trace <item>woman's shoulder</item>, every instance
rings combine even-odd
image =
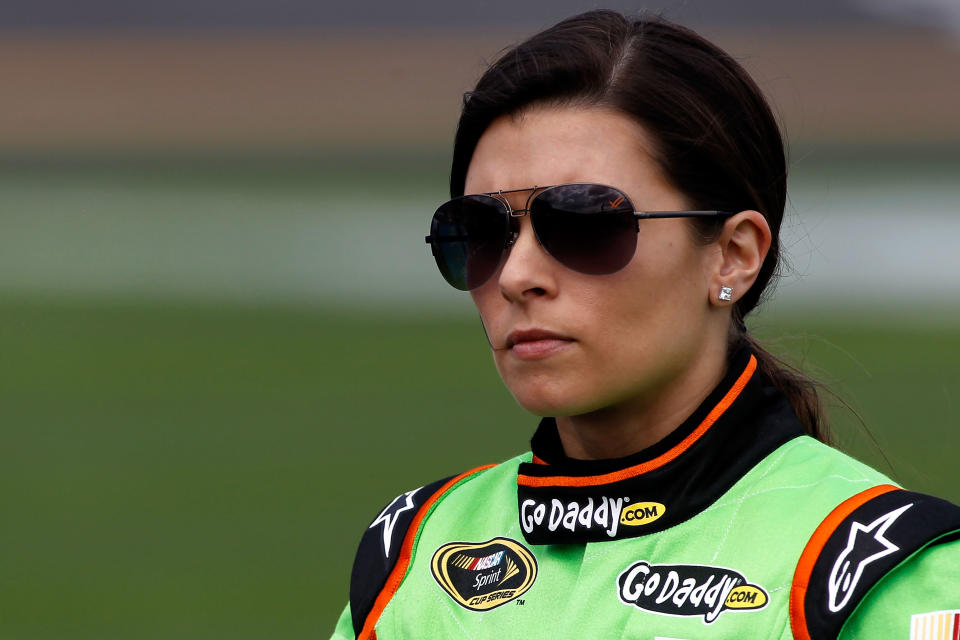
[[[771,453],[742,478],[738,489],[755,495],[761,492],[774,492],[779,490],[803,496],[803,500],[811,506],[815,503],[824,508],[832,508],[841,501],[862,491],[878,485],[897,485],[888,476],[842,452],[809,436],[800,436],[789,441]]]
[[[511,486],[515,494],[516,470],[519,464],[530,459],[533,455],[528,453],[497,464],[483,465],[401,493],[383,507],[362,534],[355,557],[351,576],[349,609],[354,630],[358,635],[373,611],[375,621],[383,607],[381,594],[388,594],[385,603],[397,588],[408,570],[417,545],[428,522],[453,518],[461,526],[464,522],[463,514],[449,508],[451,502],[459,503],[461,512],[470,512],[461,505],[472,505],[472,512],[481,512],[506,491],[505,485]]]
[[[530,462],[532,458],[532,453],[527,452],[499,463],[480,466],[468,471],[464,477],[466,481],[458,483],[450,488],[443,496],[443,501],[460,499],[474,498],[479,494],[485,494],[489,495],[495,492],[509,492],[514,502],[516,495],[516,484],[518,467],[521,463]]]
[[[458,502],[464,500],[475,500],[479,497],[492,498],[495,493],[510,492],[515,501],[517,467],[522,463],[532,460],[532,453],[528,452],[498,463],[480,465],[400,494],[383,509],[378,517],[382,518],[384,513],[390,511],[392,505],[396,505],[409,497],[407,501],[413,503],[409,510],[419,512],[422,516],[420,524],[427,518],[432,518],[437,510],[450,502]]]
[[[449,500],[475,500],[478,494],[489,494],[496,491],[504,491],[507,486],[515,491],[517,465],[531,458],[532,454],[527,453],[498,464],[481,465],[401,493],[383,507],[368,527],[364,537],[373,539],[382,537],[382,553],[389,558],[392,548],[398,548],[407,532],[421,528],[429,518],[433,518],[436,511]]]
[[[817,521],[798,560],[791,590],[791,622],[795,635],[800,628],[810,633],[799,637],[836,638],[842,629],[860,629],[852,634],[838,637],[908,637],[911,616],[960,607],[960,592],[955,586],[960,580],[960,508],[939,498],[902,489],[880,473],[846,455],[809,438],[799,438],[774,453],[749,491],[756,493],[779,487],[791,489],[780,522],[806,526]],[[890,634],[885,622],[907,631]],[[815,516],[804,520],[804,513]]]
[[[925,591],[932,574],[931,562],[924,557],[941,556],[940,560],[954,563],[952,571],[957,574],[960,558],[955,542],[960,536],[960,507],[936,497],[908,491],[889,485],[878,485],[847,498],[826,516],[810,537],[797,564],[791,592],[791,615],[794,627],[821,631],[810,637],[837,637],[847,620],[870,602],[876,592],[885,590],[887,584],[896,584],[895,575],[907,575],[906,587]],[[960,591],[954,591],[953,599],[960,597]]]
[[[722,501],[737,509],[738,517],[757,526],[774,522],[778,541],[794,540],[789,545],[797,555],[790,595],[791,627],[809,632],[798,637],[835,638],[848,620],[861,617],[860,611],[878,609],[872,602],[887,602],[908,590],[935,580],[936,565],[946,561],[960,567],[960,547],[955,543],[943,544],[960,534],[960,507],[935,497],[904,490],[882,473],[821,442],[802,435],[784,444],[749,471]],[[942,599],[933,599],[937,607],[912,612],[935,611]],[[891,637],[880,631],[872,637]],[[856,637],[871,637],[857,632]]]

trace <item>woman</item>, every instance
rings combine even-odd
[[[350,604],[337,624],[336,638],[854,638],[959,637],[922,634],[960,627],[960,509],[943,501],[898,489],[888,479],[825,445],[824,420],[813,383],[781,367],[748,336],[743,319],[756,305],[777,269],[786,180],[783,145],[775,120],[755,84],[731,57],[688,30],[665,21],[600,11],[571,18],[511,49],[492,65],[465,100],[455,142],[450,201],[437,209],[428,239],[441,272],[452,286],[469,291],[480,313],[499,373],[521,406],[543,418],[532,439],[532,452],[404,493],[384,508],[363,535],[352,574]]]

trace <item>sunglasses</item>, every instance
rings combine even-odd
[[[576,183],[456,197],[440,206],[431,220],[430,233],[425,239],[431,248],[441,274],[456,289],[468,291],[481,286],[498,270],[519,234],[519,218],[528,214],[537,240],[547,253],[567,268],[587,275],[604,275],[613,273],[628,265],[635,252],[640,219],[671,218],[724,218],[735,214],[727,211],[636,211],[626,195],[616,188],[598,184]],[[531,191],[524,209],[513,209],[503,194]]]

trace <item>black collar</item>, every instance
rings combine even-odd
[[[787,400],[778,390],[766,385],[757,370],[757,359],[743,347],[732,357],[727,375],[693,414],[667,437],[643,451],[618,459],[585,461],[568,458],[563,452],[554,418],[543,418],[531,442],[535,461],[520,464],[518,472],[518,494],[521,528],[527,541],[532,544],[590,542],[642,536],[672,527],[706,509],[770,452],[804,432]]]

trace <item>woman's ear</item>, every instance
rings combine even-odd
[[[717,241],[722,259],[712,275],[710,290],[711,303],[718,306],[732,305],[749,290],[755,281],[771,245],[771,232],[768,224],[763,215],[756,211],[746,209],[727,219]]]

